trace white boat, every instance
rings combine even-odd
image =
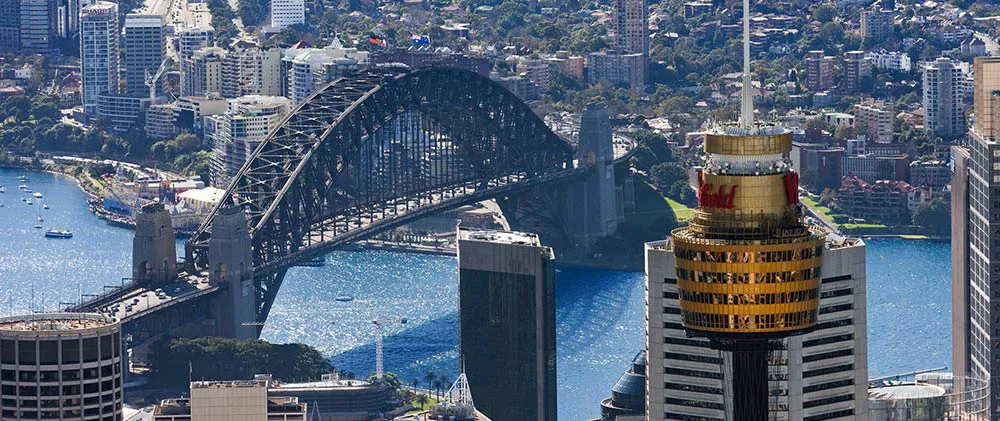
[[[22,184],[17,187],[22,190],[23,190],[28,188],[28,186],[24,184]]]
[[[37,198],[43,198],[43,195],[39,192],[35,192],[34,194],[33,192],[33,196]]]
[[[37,219],[39,223],[40,222],[44,222],[44,220],[42,216],[40,214]]]
[[[5,193],[6,191],[5,187],[1,185],[0,186],[0,193]]]
[[[52,238],[72,238],[73,234],[71,231],[67,230],[50,229],[45,232],[45,237]]]
[[[27,193],[32,193],[32,190],[30,188],[26,188],[22,190]]]
[[[336,297],[335,296],[335,300],[341,302],[350,302],[354,300],[354,297],[353,297],[349,295],[343,294]]]
[[[35,227],[36,229],[40,229],[44,227],[40,224],[36,224]]]
[[[49,206],[46,204],[44,204],[42,205],[43,209],[49,209]]]
[[[26,199],[25,202],[29,205],[33,205],[33,201],[30,199]]]

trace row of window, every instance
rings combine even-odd
[[[106,392],[115,391],[121,387],[121,378],[119,377],[112,380],[83,384],[82,387],[78,384],[59,386],[22,386],[4,385],[0,386],[0,393],[5,396],[28,396],[32,397],[37,396],[47,397],[52,396],[60,396],[81,395],[81,389],[83,394],[91,394],[98,393],[102,391]]]
[[[23,420],[39,419],[46,420],[75,419],[80,419],[81,415],[81,411],[77,410],[55,411],[26,411],[2,410],[2,417]],[[94,408],[83,410],[83,416],[86,417],[100,416],[102,414],[108,414],[101,420],[108,421],[120,421],[121,404],[112,404],[99,408]]]
[[[737,252],[695,250],[679,247],[675,248],[675,258],[692,261],[732,263],[763,263],[796,261],[809,259],[822,256],[823,246],[814,247],[800,248],[792,250],[776,251],[759,251]]]
[[[682,311],[682,317],[686,326],[718,329],[739,330],[771,329],[808,326],[816,322],[817,312],[812,310],[798,312],[777,314],[737,315],[707,314]]]
[[[110,359],[121,355],[121,341],[120,334],[116,332],[112,335],[74,340],[70,339],[54,340],[20,340],[6,339],[0,340],[0,364],[44,365],[73,364],[82,362],[86,363]]]
[[[820,275],[820,267],[800,270],[777,272],[753,273],[713,272],[691,271],[678,267],[677,272],[678,278],[694,282],[705,283],[746,284],[766,284],[801,281],[818,278]]]
[[[68,369],[60,371],[54,370],[44,370],[40,371],[30,370],[24,370],[20,371],[12,370],[0,370],[0,381],[9,382],[50,382],[67,381],[92,380],[119,374],[121,371],[121,365],[116,363],[96,367],[81,369]]]
[[[815,300],[819,294],[817,289],[809,289],[811,290],[785,292],[762,294],[725,294],[717,293],[695,292],[684,290],[680,290],[680,299],[691,302],[714,304],[728,304],[751,305],[755,304],[760,305],[795,303]]]
[[[121,392],[117,391],[113,393],[109,392],[103,395],[87,397],[82,399],[78,396],[69,398],[59,396],[55,397],[39,399],[1,399],[0,404],[4,407],[11,407],[23,409],[37,407],[48,408],[61,407],[74,407],[99,405],[103,402],[111,402],[121,399]]]
[[[829,374],[846,371],[852,371],[854,367],[853,363],[849,363],[820,369],[805,371],[803,373],[803,378],[814,377]]]

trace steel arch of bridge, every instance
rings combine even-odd
[[[574,166],[572,147],[555,133],[524,103],[500,85],[476,73],[457,69],[435,68],[409,72],[396,68],[380,68],[337,80],[320,89],[302,103],[257,148],[228,187],[220,204],[232,203],[244,209],[251,231],[259,322],[265,320],[287,269],[296,263],[322,255],[341,245],[428,213],[584,172]],[[217,206],[188,243],[189,256],[198,267],[206,266],[208,241]]]

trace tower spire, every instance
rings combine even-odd
[[[750,5],[749,0],[743,0],[743,71],[741,103],[741,116],[740,120],[743,127],[748,129],[753,126],[753,96],[751,79],[750,58]]]

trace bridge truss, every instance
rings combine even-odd
[[[548,128],[532,110],[502,86],[478,74],[462,70],[438,68],[409,72],[396,68],[381,68],[333,81],[300,104],[268,138],[259,145],[227,189],[221,203],[239,205],[247,217],[251,235],[257,296],[257,321],[264,322],[288,268],[299,262],[326,254],[336,247],[424,215],[582,173],[574,164],[571,146]],[[216,207],[187,245],[187,261],[199,268],[207,267],[207,249]]]

